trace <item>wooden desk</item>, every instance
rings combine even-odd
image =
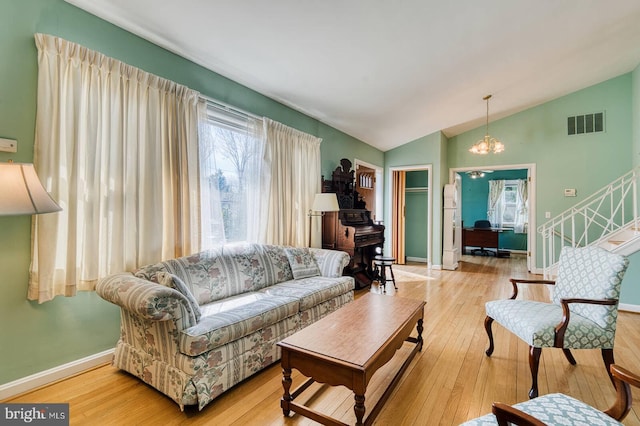
[[[501,228],[463,228],[462,239],[462,244],[463,252],[466,252],[466,246],[473,246],[485,249],[496,249],[496,257],[499,249],[499,233],[504,230]]]
[[[325,425],[342,426],[346,424],[293,401],[315,381],[335,386],[342,385],[354,391],[356,425],[371,425],[417,352],[422,349],[423,318],[425,301],[368,293],[289,337],[278,343],[282,350],[281,361],[284,393],[280,404],[286,417],[293,411]],[[365,394],[368,382],[376,371],[391,359],[405,340],[414,344],[411,352],[365,420]],[[310,379],[291,392],[293,367]],[[410,336],[417,327],[417,337]]]

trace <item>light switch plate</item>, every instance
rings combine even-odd
[[[0,151],[7,152],[17,152],[17,140],[10,139],[0,138]]]

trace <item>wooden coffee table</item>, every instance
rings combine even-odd
[[[294,399],[310,386],[314,381],[334,386],[343,385],[352,390],[356,396],[354,409],[358,425],[368,425],[372,423],[417,352],[422,349],[422,338],[424,309],[425,301],[369,293],[278,343],[282,350],[281,361],[284,393],[280,404],[286,417],[293,411],[326,425],[346,425],[339,421],[303,405],[295,403]],[[368,383],[376,371],[390,360],[405,341],[416,344],[363,424],[365,409],[365,394]],[[291,374],[293,367],[310,378],[291,393],[290,389],[292,384]],[[417,324],[417,337],[410,336]]]

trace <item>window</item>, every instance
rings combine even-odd
[[[228,242],[249,241],[248,232],[252,199],[256,197],[255,191],[259,191],[258,178],[264,143],[259,131],[261,121],[241,113],[222,108],[212,103],[208,103],[206,119],[201,121],[200,134],[201,205],[202,217],[202,248],[205,249]]]
[[[320,147],[321,139],[266,118],[256,118],[245,113],[209,101],[206,109],[201,108],[199,122],[201,225],[201,247],[205,249],[228,242],[246,241],[270,244],[301,246],[306,245],[311,226],[307,214],[315,195],[320,189]]]
[[[506,181],[502,194],[502,218],[501,222],[503,227],[513,227],[515,224],[516,215],[517,211],[517,203],[518,205],[517,194],[518,188],[515,182]]]
[[[504,227],[513,228],[516,233],[528,233],[528,192],[526,179],[520,179],[518,180],[490,180],[489,185],[488,208],[488,218],[494,227],[502,228]]]

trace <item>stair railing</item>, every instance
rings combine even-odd
[[[559,257],[561,248],[565,246],[580,247],[599,244],[609,238],[612,234],[632,225],[638,231],[638,180],[640,176],[640,166],[617,179],[574,206],[538,227],[537,231],[542,235],[542,246],[543,272],[546,279],[550,279]]]

